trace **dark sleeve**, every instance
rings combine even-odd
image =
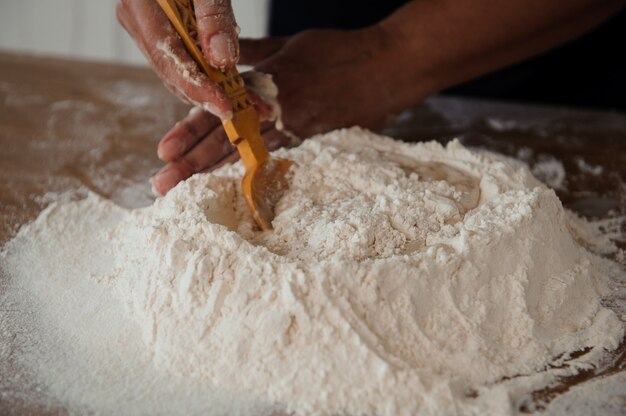
[[[377,0],[371,1],[353,0],[272,0],[269,27],[270,35],[277,36],[284,36],[291,35],[307,29],[355,29],[365,27],[375,23],[383,19],[409,0]]]

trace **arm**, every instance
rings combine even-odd
[[[400,82],[403,87],[397,90],[408,92],[397,99],[393,106],[399,109],[414,104],[426,96],[438,91],[536,55],[567,42],[592,29],[617,12],[626,4],[624,0],[511,0],[505,1],[481,0],[421,1],[417,0],[409,3],[378,25],[390,39],[390,47],[383,59],[405,69]],[[421,91],[416,91],[414,86],[422,86]]]
[[[626,2],[620,0],[413,0],[377,25],[354,31],[306,31],[287,39],[241,40],[241,61],[273,75],[279,87],[285,125],[303,137],[341,127],[359,125],[376,129],[383,125],[387,117],[419,103],[428,96],[441,90],[546,51],[580,35],[596,26],[621,9]]]

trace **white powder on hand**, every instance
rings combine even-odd
[[[66,382],[75,373],[50,370],[51,344],[22,360],[60,400],[102,413],[227,414],[260,414],[272,411],[252,404],[270,403],[295,414],[369,414],[374,415],[507,414],[533,390],[563,375],[572,374],[618,346],[625,328],[614,312],[600,305],[614,266],[576,243],[568,216],[554,192],[537,181],[522,164],[497,155],[472,153],[455,141],[444,148],[437,143],[403,144],[354,128],[307,140],[301,147],[277,153],[295,161],[289,189],[277,206],[273,232],[257,232],[239,189],[242,165],[225,166],[212,174],[197,174],[145,209],[128,211],[92,195],[81,202],[54,204],[4,248],[1,259],[18,299],[28,293],[42,311],[40,319],[66,343],[71,335],[73,356],[62,363],[80,372],[76,362],[88,362],[93,374],[83,383]],[[122,408],[118,388],[86,394],[95,384],[129,379]],[[588,346],[594,350],[558,369],[546,369]],[[232,404],[222,390],[241,394],[242,400]],[[109,348],[106,352],[93,343],[94,337]],[[111,298],[109,310],[101,300]]]

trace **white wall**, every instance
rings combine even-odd
[[[0,0],[0,49],[53,55],[70,56],[80,58],[108,60],[131,63],[145,63],[145,60],[125,31],[120,27],[115,18],[115,6],[118,0]],[[242,30],[241,35],[247,37],[260,37],[266,33],[268,0],[233,0],[233,5],[238,23]]]

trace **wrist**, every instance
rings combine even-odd
[[[429,96],[446,87],[445,83],[436,76],[438,72],[428,67],[429,61],[425,55],[416,53],[415,43],[406,38],[402,32],[388,23],[386,19],[376,24],[367,28],[373,38],[377,39],[375,43],[376,69],[381,87],[385,89],[391,113],[398,113],[409,107],[417,105]]]

